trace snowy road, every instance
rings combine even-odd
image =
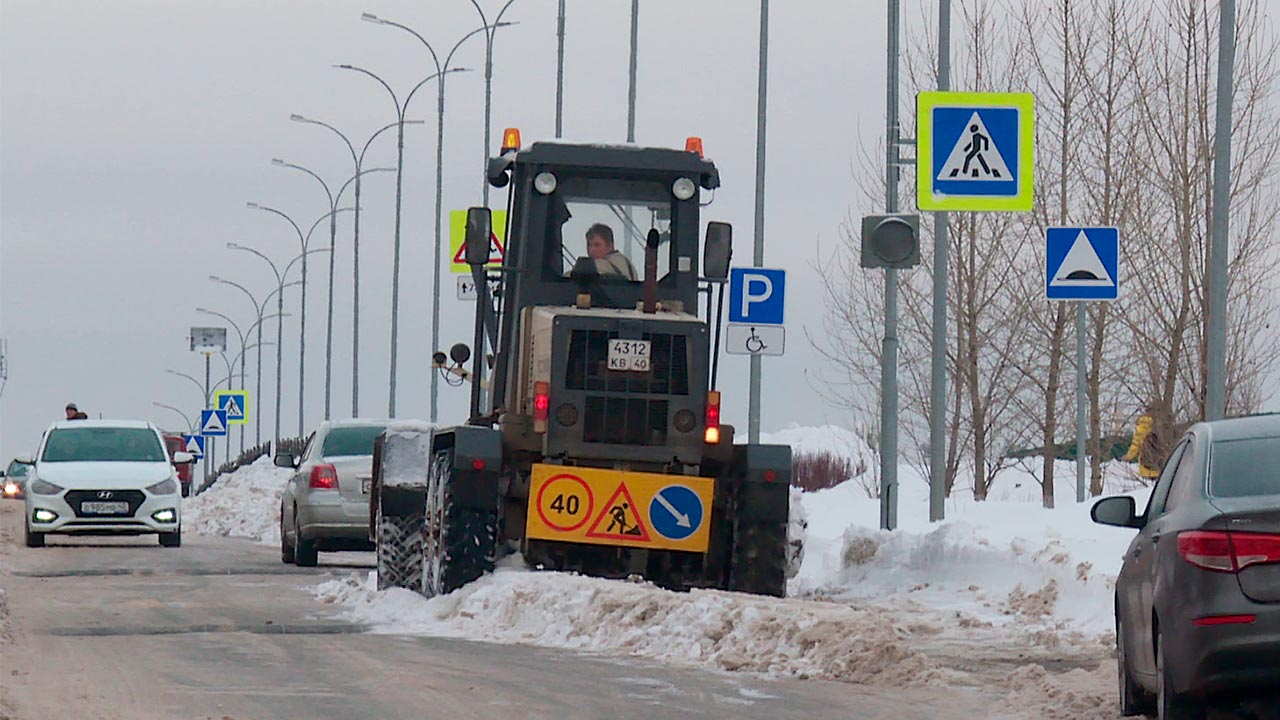
[[[0,718],[84,717],[109,719],[210,718],[221,720],[389,717],[440,718],[686,718],[827,718],[880,719],[989,718],[992,699],[973,688],[935,687],[885,688],[824,681],[770,680],[747,674],[715,673],[623,657],[581,654],[563,650],[426,637],[375,635],[339,616],[341,608],[316,598],[315,585],[327,577],[348,577],[371,558],[366,554],[321,555],[322,567],[307,571],[281,565],[273,547],[245,540],[187,535],[183,549],[161,549],[153,538],[52,540],[48,549],[19,548],[21,503],[0,504]]]

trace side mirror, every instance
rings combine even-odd
[[[297,467],[295,454],[283,451],[276,454],[273,461],[275,466],[279,467],[292,469]]]
[[[20,455],[15,458],[15,461],[21,464],[28,465],[34,465],[35,463],[34,458],[29,455]]]
[[[183,451],[177,451],[173,453],[172,461],[174,465],[184,465],[196,462],[193,454]]]
[[[465,254],[466,262],[472,266],[482,266],[489,263],[492,232],[492,219],[490,209],[482,207],[472,207],[467,210],[465,236]]]
[[[722,282],[726,280],[728,276],[732,254],[732,227],[729,223],[714,221],[708,223],[704,245],[703,270],[704,277],[709,280]]]
[[[1094,504],[1091,510],[1091,518],[1095,523],[1113,526],[1139,529],[1143,526],[1142,520],[1136,516],[1136,505],[1133,497],[1126,496],[1118,496],[1101,499]]]

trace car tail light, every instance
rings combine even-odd
[[[719,391],[708,391],[707,396],[705,415],[705,428],[704,439],[706,444],[718,444],[720,440],[720,411],[721,395]]]
[[[336,468],[331,464],[320,464],[313,467],[310,474],[310,480],[309,487],[315,489],[338,489],[338,479]]]
[[[1280,563],[1280,535],[1258,533],[1215,531],[1187,531],[1178,534],[1178,548],[1180,556],[1189,563],[1211,571],[1234,573],[1255,564]]]
[[[547,424],[549,413],[549,383],[542,381],[537,381],[534,385],[534,406],[533,411],[534,427],[534,431],[538,433],[545,433],[547,429]]]

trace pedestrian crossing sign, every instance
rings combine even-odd
[[[1034,152],[1034,97],[1029,93],[981,93],[926,91],[917,95],[917,207],[921,210],[989,211],[1031,211],[1033,200]]]
[[[248,390],[220,390],[215,393],[215,407],[226,411],[227,425],[245,425],[249,423]]]

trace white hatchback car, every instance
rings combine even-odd
[[[161,546],[178,547],[181,543],[180,489],[173,463],[188,463],[194,461],[190,453],[175,453],[172,464],[159,431],[153,424],[142,421],[76,420],[56,422],[45,432],[36,457],[32,466],[27,479],[25,518],[25,538],[27,547],[43,547],[46,534],[127,535],[158,533]]]

